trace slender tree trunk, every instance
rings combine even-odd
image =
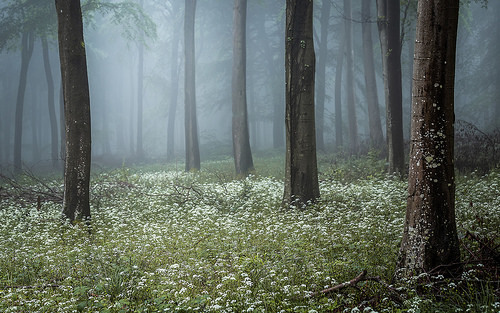
[[[344,10],[345,18],[344,22],[345,28],[345,35],[346,65],[347,109],[349,125],[349,140],[350,152],[353,154],[357,154],[359,149],[357,123],[354,90],[353,56],[352,43],[352,19],[351,0],[344,0]]]
[[[362,28],[363,46],[364,66],[365,72],[366,96],[369,122],[370,138],[370,143],[372,148],[383,149],[384,143],[384,139],[382,130],[378,98],[374,65],[374,56],[372,34],[371,20],[372,18],[370,5],[371,7],[372,0],[362,0]]]
[[[184,33],[185,51],[185,129],[186,171],[196,170],[200,170],[200,158],[198,138],[198,129],[196,113],[196,99],[195,76],[195,49],[194,30],[195,22],[196,0],[185,0],[185,7]]]
[[[342,89],[342,78],[344,58],[344,38],[341,42],[337,56],[336,63],[335,91],[335,122],[336,144],[336,149],[339,150],[343,147],[343,136],[342,113],[342,97],[341,93]]]
[[[404,169],[404,144],[402,118],[402,97],[400,36],[400,0],[377,0],[378,26],[382,56],[386,109],[386,131],[388,152],[389,170],[390,173],[403,173]]]
[[[144,87],[143,89],[144,73],[144,45],[141,41],[138,44],[138,77],[137,75],[138,82],[137,105],[137,138],[136,145],[137,143],[136,151],[136,155],[139,160],[144,158],[143,141],[143,95]],[[142,9],[143,6],[143,0],[139,0],[139,4]]]
[[[328,43],[328,33],[331,2],[328,0],[322,2],[320,22],[321,24],[320,38],[318,58],[318,63],[316,75],[317,96],[316,97],[316,129],[317,147],[320,151],[325,149],[324,138],[324,122],[325,100],[326,70],[327,49]]]
[[[64,97],[64,108],[66,136],[66,152],[64,178],[63,215],[71,221],[82,218],[90,219],[89,189],[91,157],[91,127],[90,102],[85,47],[83,35],[83,27],[80,0],[55,0],[58,22],[58,31],[60,58]]]
[[[179,73],[178,69],[179,59],[178,55],[179,49],[179,32],[174,30],[172,40],[171,63],[171,70],[170,75],[171,79],[170,84],[170,102],[168,114],[167,129],[167,160],[170,161],[174,159],[175,141],[175,124],[177,108],[178,94],[178,83]]]
[[[57,120],[55,110],[55,90],[49,56],[49,52],[48,45],[46,37],[42,37],[42,48],[43,54],[44,66],[46,77],[48,92],[48,108],[51,133],[51,152],[52,164],[53,168],[58,168],[58,131]]]
[[[39,87],[34,85],[30,90],[31,99],[30,104],[31,108],[30,113],[30,118],[31,120],[30,125],[32,133],[32,162],[35,163],[39,162],[41,158],[40,155],[40,132],[38,131],[40,122],[39,119],[40,114],[39,109],[38,101],[39,97],[38,91]]]
[[[285,60],[286,82],[286,110],[285,114],[286,142],[285,190],[284,191],[283,204],[287,206],[294,205],[302,207],[316,200],[319,196],[319,189],[317,171],[314,98],[315,66],[315,57],[313,37],[313,1],[286,0],[286,43]]]
[[[418,14],[415,46],[412,97],[411,143],[407,208],[404,230],[400,251],[397,276],[406,276],[433,271],[433,274],[446,274],[458,269],[456,265],[460,259],[460,255],[455,216],[455,188],[453,158],[454,153],[454,87],[456,41],[459,0],[430,0],[418,2]]]
[[[246,91],[246,22],[247,0],[235,0],[234,4],[233,27],[233,56],[232,79],[232,126],[233,152],[236,174],[246,176],[249,172],[253,170],[253,162],[250,145],[249,137],[247,104]]]
[[[34,35],[30,32],[24,32],[22,35],[21,58],[21,67],[17,98],[15,116],[14,152],[14,169],[17,174],[22,170],[22,144],[23,118],[24,100],[27,81],[27,76],[30,59],[33,53],[34,41]]]

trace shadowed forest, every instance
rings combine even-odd
[[[491,312],[500,311],[500,76],[498,28],[500,2],[481,0],[357,0],[251,0],[129,0],[0,0],[0,312]]]

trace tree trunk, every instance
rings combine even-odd
[[[249,138],[248,117],[246,91],[246,22],[247,0],[235,0],[234,5],[233,28],[233,56],[232,79],[232,127],[233,151],[236,174],[246,176],[249,172],[253,170],[253,161],[251,151]]]
[[[317,96],[316,97],[316,129],[317,147],[320,151],[325,149],[324,140],[324,121],[325,99],[326,61],[327,57],[328,35],[331,2],[327,0],[322,2],[320,22],[321,24],[320,38],[318,58],[318,65],[316,75]]]
[[[388,152],[389,169],[389,173],[403,173],[404,169],[404,144],[402,118],[402,97],[400,37],[400,0],[377,0],[378,26],[382,56],[386,109],[386,132]]]
[[[196,0],[185,0],[185,7],[184,33],[185,51],[185,138],[186,162],[185,171],[200,170],[200,158],[198,138],[198,129],[196,113],[196,100],[195,77],[195,49],[194,30],[195,22]]]
[[[351,154],[357,154],[359,149],[358,136],[355,101],[354,88],[353,58],[352,41],[352,19],[351,0],[344,0],[344,11],[345,17],[344,21],[345,29],[345,34],[346,64],[346,77],[347,109],[349,129],[349,147]]]
[[[27,81],[27,73],[31,57],[33,53],[34,41],[34,35],[30,32],[23,32],[22,36],[21,57],[21,67],[18,90],[15,114],[15,123],[14,146],[14,169],[17,174],[22,170],[22,142],[23,120],[24,99]]]
[[[144,87],[143,89],[144,75],[144,46],[143,42],[139,41],[138,44],[138,59],[137,78],[138,82],[137,89],[137,125],[136,156],[138,160],[144,159],[143,138],[143,95]],[[142,9],[143,6],[143,0],[139,0],[139,4]]]
[[[51,151],[52,165],[54,169],[58,167],[58,158],[59,160],[58,151],[58,131],[57,120],[55,110],[55,89],[54,84],[49,57],[49,52],[48,45],[46,37],[42,37],[42,46],[44,66],[46,77],[48,92],[48,108],[50,124],[51,134]]]
[[[363,46],[364,66],[365,72],[366,96],[369,122],[370,138],[370,144],[372,148],[381,149],[383,150],[384,143],[384,139],[382,130],[378,98],[374,65],[374,56],[372,34],[372,29],[370,20],[372,19],[370,5],[371,7],[372,0],[362,0],[362,28]]]
[[[167,129],[167,160],[171,162],[174,158],[175,142],[175,124],[177,108],[178,94],[178,83],[179,73],[178,68],[179,60],[178,62],[179,42],[179,32],[174,30],[172,40],[171,63],[171,71],[170,75],[171,79],[170,84],[170,101],[168,114]]]
[[[85,47],[83,35],[83,29],[81,9],[79,0],[55,0],[58,19],[58,31],[60,59],[64,97],[64,108],[66,136],[66,150],[64,182],[63,215],[71,221],[82,218],[90,219],[89,191],[91,156],[91,133],[90,102]]]
[[[59,96],[59,109],[60,117],[59,115],[60,129],[60,158],[63,162],[64,164],[66,157],[65,158],[66,153],[66,131],[65,126],[64,105],[64,95],[63,88],[62,77],[61,75],[61,80]],[[64,165],[63,167],[63,172],[64,170]]]
[[[313,38],[313,1],[287,0],[286,5],[286,43],[285,60],[286,82],[286,111],[285,115],[286,143],[285,187],[283,203],[286,207],[292,205],[303,207],[319,197],[319,188],[318,184],[315,133],[314,87],[315,77],[315,56]]]
[[[341,96],[342,88],[342,77],[344,58],[344,40],[342,40],[340,44],[339,49],[337,56],[336,63],[335,91],[335,119],[336,147],[337,151],[341,149],[343,145],[343,136],[342,113],[342,94]]]
[[[459,0],[431,0],[429,1],[419,1],[414,59],[410,158],[408,196],[406,218],[400,251],[397,276],[407,276],[433,270],[433,274],[440,273],[444,274],[457,269],[446,265],[459,263],[460,255],[455,218],[455,188],[453,158],[454,154],[454,87],[456,40]]]

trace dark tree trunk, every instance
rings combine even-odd
[[[384,150],[384,139],[382,130],[378,98],[374,65],[374,56],[372,34],[371,20],[372,18],[370,5],[371,7],[372,0],[362,0],[362,28],[363,46],[364,66],[365,72],[366,96],[368,112],[370,136],[370,144],[372,148]]]
[[[382,58],[386,108],[386,132],[388,152],[389,169],[389,173],[403,173],[404,169],[404,145],[402,115],[402,95],[400,37],[400,0],[377,0],[378,27],[380,40]]]
[[[460,256],[455,217],[455,188],[453,158],[454,154],[454,87],[456,40],[459,0],[431,0],[429,1],[419,1],[413,72],[411,138],[408,196],[406,218],[400,251],[397,276],[407,276],[433,270],[444,274],[457,268],[445,266],[458,263]]]
[[[283,202],[285,206],[295,205],[301,207],[316,200],[319,196],[319,189],[317,171],[315,128],[314,93],[315,71],[315,56],[313,38],[313,1],[286,0],[286,43],[285,60],[286,82],[286,110],[285,114],[286,144],[285,188]]]
[[[316,97],[316,129],[317,147],[320,151],[325,149],[324,138],[324,120],[325,102],[326,68],[327,51],[328,41],[328,33],[330,13],[330,9],[331,5],[330,1],[322,1],[321,14],[320,20],[321,24],[320,38],[318,58],[318,63],[316,75],[317,96]]]
[[[30,116],[31,120],[30,125],[32,133],[32,162],[36,163],[41,160],[40,151],[40,134],[39,129],[40,125],[39,116],[40,116],[38,99],[39,99],[39,86],[33,86],[30,90],[31,99],[30,107],[31,105]]]
[[[194,30],[195,22],[196,0],[185,0],[185,7],[184,33],[185,53],[185,136],[186,162],[185,171],[200,170],[200,158],[198,136],[198,130],[196,111],[195,67],[195,49]]]
[[[49,52],[48,45],[46,37],[41,37],[43,54],[44,66],[46,77],[48,92],[48,107],[51,135],[51,152],[52,164],[53,168],[57,168],[59,156],[58,155],[58,131],[57,120],[55,110],[55,90],[49,56]]]
[[[233,152],[236,174],[246,176],[249,172],[253,170],[253,162],[249,138],[248,117],[246,91],[246,22],[247,0],[235,0],[234,5],[233,28],[233,56],[232,79],[232,126]]]
[[[179,42],[179,31],[174,31],[172,40],[171,63],[171,69],[170,75],[171,79],[170,84],[170,101],[168,114],[167,129],[167,160],[170,161],[174,159],[175,139],[175,124],[177,108],[178,94],[178,83],[179,73],[178,68],[179,60],[178,62]]]
[[[342,90],[342,77],[344,58],[344,40],[342,40],[339,49],[337,56],[336,63],[335,91],[335,126],[336,140],[335,145],[337,150],[341,149],[343,145],[343,136],[342,113],[342,96],[341,92]]]
[[[83,35],[83,29],[81,9],[79,0],[55,0],[58,19],[58,33],[60,58],[64,97],[64,108],[66,136],[66,156],[65,161],[64,184],[63,215],[71,221],[77,219],[90,219],[89,193],[91,154],[91,135],[90,102],[85,47]]]
[[[61,80],[59,96],[59,109],[60,117],[59,115],[60,129],[60,158],[63,162],[64,164],[66,157],[66,133],[65,126],[64,105],[64,96],[62,78],[61,76]],[[63,167],[63,172],[64,170],[64,165]]]
[[[33,53],[34,41],[34,35],[30,32],[24,32],[22,35],[21,58],[21,67],[18,90],[15,114],[14,154],[14,169],[17,174],[22,170],[22,144],[23,118],[24,100],[27,81],[27,76],[30,60]]]
[[[357,154],[359,149],[358,136],[355,99],[354,90],[353,56],[352,43],[352,19],[351,0],[344,0],[344,10],[345,18],[344,22],[345,32],[345,39],[344,37],[346,53],[346,86],[347,106],[349,137],[349,149],[351,154]]]

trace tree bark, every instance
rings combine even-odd
[[[317,147],[320,151],[325,149],[324,138],[324,116],[325,106],[326,64],[328,40],[328,33],[330,13],[331,4],[329,0],[323,1],[322,2],[320,22],[321,24],[320,38],[318,58],[318,63],[316,75],[317,96],[316,97],[316,131]]]
[[[195,51],[194,30],[195,22],[196,0],[186,0],[185,3],[184,40],[185,44],[185,138],[186,162],[185,171],[200,170],[200,158],[198,138],[198,130],[196,112],[196,100],[195,77]]]
[[[175,124],[177,108],[178,94],[178,81],[179,75],[178,66],[179,62],[178,58],[179,46],[179,32],[174,30],[172,41],[171,61],[170,78],[171,78],[170,85],[170,101],[168,114],[167,129],[167,160],[171,162],[174,158],[175,140]]]
[[[377,0],[378,26],[382,56],[384,84],[386,108],[386,132],[388,152],[389,169],[389,173],[397,173],[402,174],[404,170],[404,145],[402,115],[402,97],[400,37],[400,0]]]
[[[235,0],[234,6],[233,27],[233,56],[232,79],[232,126],[233,152],[236,174],[246,176],[249,172],[253,170],[253,161],[251,151],[249,138],[248,117],[246,91],[246,22],[247,0]]]
[[[356,109],[354,91],[353,57],[352,42],[352,19],[351,0],[344,0],[344,8],[345,20],[344,18],[345,35],[344,42],[345,40],[346,58],[346,81],[347,109],[349,129],[349,149],[351,154],[357,154],[359,149],[358,134],[357,126]]]
[[[335,126],[336,142],[335,140],[336,149],[339,150],[342,148],[343,144],[342,106],[342,78],[344,58],[344,38],[341,42],[337,56],[336,63],[335,89]]]
[[[65,161],[64,184],[63,215],[71,221],[90,218],[89,192],[91,155],[91,133],[90,102],[85,47],[83,35],[83,27],[80,0],[55,0],[58,19],[58,31],[61,71],[63,84],[65,125],[66,133],[66,156]]]
[[[302,207],[316,200],[319,196],[319,189],[317,171],[314,98],[315,66],[315,56],[313,38],[313,1],[287,0],[286,5],[286,43],[285,60],[286,82],[286,111],[285,115],[286,145],[285,187],[283,201],[284,206],[295,206]]]
[[[408,195],[406,217],[399,258],[397,276],[407,276],[429,271],[440,266],[459,262],[460,256],[455,217],[455,188],[453,159],[454,155],[454,87],[456,40],[459,0],[431,0],[429,1],[419,1],[414,59],[410,158]]]
[[[371,7],[372,0],[362,0],[362,27],[363,47],[364,65],[365,73],[366,97],[369,121],[370,139],[370,144],[372,148],[385,150],[382,148],[384,145],[384,139],[382,130],[378,98],[374,65],[374,56],[372,34],[371,20],[372,18],[370,5]]]
[[[43,58],[47,84],[48,96],[48,100],[47,98],[51,135],[51,151],[52,165],[54,169],[58,167],[58,161],[59,157],[58,152],[58,138],[59,140],[58,131],[57,120],[55,110],[55,90],[49,56],[49,52],[48,45],[46,37],[41,37],[42,44]]]
[[[14,172],[19,173],[22,169],[22,143],[23,121],[24,100],[27,81],[27,76],[29,64],[33,53],[34,41],[34,34],[30,32],[23,32],[21,42],[22,40],[21,53],[21,68],[18,89],[16,105],[15,116],[14,153],[13,160],[14,158]]]

